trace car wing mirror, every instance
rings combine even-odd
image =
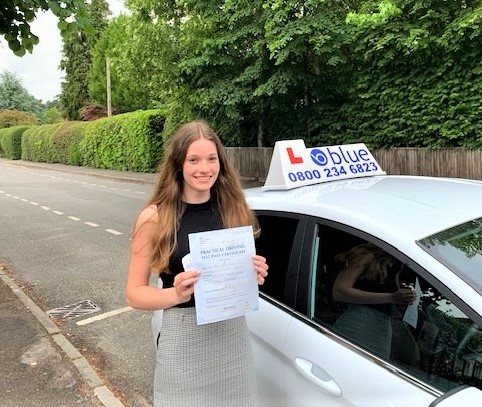
[[[480,405],[482,398],[482,391],[477,388],[464,385],[445,393],[441,396],[432,402],[429,407],[458,407],[462,406],[467,407],[475,407]]]

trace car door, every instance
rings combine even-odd
[[[280,214],[269,212],[258,212],[257,216],[261,229],[261,234],[256,240],[256,247],[257,253],[266,257],[269,267],[269,276],[260,288],[260,307],[259,311],[247,315],[247,320],[252,340],[254,352],[260,407],[279,407],[283,405],[283,367],[285,362],[283,352],[287,331],[294,314],[294,302],[296,295],[296,286],[299,267],[297,266],[306,222],[303,216]]]
[[[279,212],[258,212],[257,216],[262,230],[261,235],[256,241],[257,253],[266,257],[269,265],[269,276],[261,290],[260,310],[247,316],[254,350],[260,407],[358,406],[397,405],[388,403],[392,398],[411,402],[410,406],[428,406],[435,396],[425,393],[419,397],[409,382],[390,374],[370,357],[338,340],[325,329],[303,314],[309,297],[309,277],[316,240],[313,232],[307,231],[308,220],[306,216]]]
[[[333,257],[347,248],[368,241],[384,245],[372,237],[344,226],[315,220],[307,224],[300,264],[295,305],[295,315],[290,322],[283,348],[284,365],[283,370],[283,406],[391,406],[395,407],[428,406],[440,395],[454,390],[461,384],[482,384],[481,375],[476,366],[480,356],[482,344],[482,331],[477,323],[466,315],[471,314],[447,288],[440,285],[423,270],[408,266],[409,261],[401,256],[399,279],[401,284],[409,285],[418,291],[419,302],[410,310],[416,312],[416,317],[407,318],[409,306],[396,306],[391,321],[390,353],[388,357],[377,353],[359,337],[352,337],[335,328],[335,323],[345,311],[347,305],[335,302],[331,293],[336,272],[333,268]],[[372,322],[368,319],[357,321],[360,332]],[[394,255],[400,254],[392,247]],[[383,249],[391,249],[385,244]]]

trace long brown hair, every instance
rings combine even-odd
[[[234,167],[228,160],[226,152],[218,136],[204,120],[197,120],[185,124],[177,130],[170,140],[160,165],[158,181],[153,194],[147,205],[156,205],[159,221],[157,229],[152,237],[153,256],[152,265],[153,271],[168,271],[169,258],[174,252],[177,246],[176,233],[179,227],[180,220],[185,209],[185,205],[182,200],[184,180],[182,169],[188,149],[192,142],[202,138],[212,141],[216,145],[220,167],[219,175],[211,190],[211,199],[216,203],[221,216],[223,226],[227,228],[252,225],[255,235],[259,235],[259,226],[256,218],[247,205],[238,174]]]
[[[360,276],[362,278],[373,281],[385,282],[387,275],[387,269],[395,264],[395,259],[385,251],[376,245],[369,242],[357,245],[346,251],[335,256],[335,262],[339,264],[341,268],[347,268],[351,265],[361,261],[367,262],[366,267]]]

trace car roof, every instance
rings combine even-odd
[[[338,180],[286,190],[266,190],[255,188],[244,190],[250,207],[255,210],[270,210],[290,212],[321,217],[348,225],[378,236],[402,234],[411,239],[418,240],[453,226],[482,216],[482,181],[447,178],[439,178],[419,176],[380,175],[346,180]]]

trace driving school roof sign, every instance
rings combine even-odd
[[[276,142],[265,184],[261,187],[265,190],[274,189],[287,189],[340,179],[354,178],[385,174],[376,161],[364,143],[310,148],[306,148],[303,139],[297,140],[286,140]]]

